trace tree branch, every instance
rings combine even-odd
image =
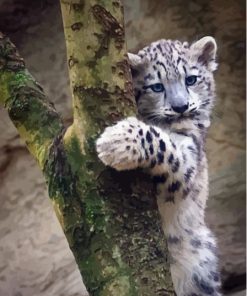
[[[166,245],[164,239],[156,203],[155,194],[149,178],[139,172],[128,172],[118,173],[112,170],[103,168],[98,162],[95,152],[94,142],[98,134],[106,125],[110,125],[122,118],[132,114],[135,110],[130,71],[127,59],[124,35],[123,7],[120,1],[95,0],[79,1],[67,1],[61,0],[61,4],[67,48],[67,55],[71,87],[73,95],[75,139],[78,139],[90,165],[81,164],[84,169],[84,177],[87,171],[91,179],[87,182],[88,190],[91,186],[93,194],[83,194],[86,201],[88,197],[95,201],[102,200],[103,206],[104,217],[101,221],[105,234],[100,238],[101,246],[98,251],[105,256],[104,262],[114,271],[108,278],[108,283],[103,275],[104,269],[99,271],[101,280],[106,282],[107,291],[106,295],[161,295],[173,293],[167,260]],[[81,270],[87,287],[91,287],[92,269],[98,258],[90,266],[91,270]],[[113,258],[117,252],[117,260]],[[124,285],[124,289],[120,288]]]
[[[45,96],[43,90],[27,70],[23,60],[18,53],[14,45],[10,42],[8,38],[4,36],[0,32],[0,104],[5,106],[7,108],[9,115],[19,132],[21,137],[26,143],[28,148],[39,163],[42,169],[48,156],[49,148],[52,143],[55,136],[60,133],[63,128],[63,124],[52,104],[45,100]]]
[[[140,172],[125,172],[119,173],[100,164],[95,153],[95,139],[104,127],[133,112],[134,108],[130,79],[130,74],[126,58],[123,24],[123,8],[119,1],[110,2],[106,0],[96,1],[73,0],[75,1],[61,1],[68,54],[68,63],[73,95],[74,123],[66,130],[53,107],[45,98],[42,90],[25,68],[24,63],[8,39],[0,35],[0,102],[5,105],[21,136],[26,142],[29,149],[38,161],[46,178],[50,197],[57,215],[84,280],[90,294],[104,296],[173,295],[173,292],[167,260],[167,252],[158,212],[152,184],[149,177]]]

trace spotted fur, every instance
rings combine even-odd
[[[204,149],[207,130],[210,124],[210,115],[215,96],[215,91],[213,73],[217,66],[215,61],[216,51],[216,43],[212,37],[205,37],[191,45],[177,41],[161,40],[155,42],[141,50],[137,55],[129,54],[139,119],[131,117],[121,121],[115,125],[107,128],[97,141],[97,149],[99,157],[104,163],[118,170],[134,169],[140,167],[148,170],[158,187],[158,203],[165,233],[167,237],[169,251],[171,256],[171,271],[175,290],[178,296],[187,296],[196,295],[200,296],[213,295],[219,296],[220,279],[217,269],[216,245],[214,237],[206,225],[204,219],[205,207],[208,194],[208,176],[207,161]]]

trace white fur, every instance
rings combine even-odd
[[[125,170],[134,169],[139,167],[147,169],[158,183],[158,203],[164,231],[167,237],[168,247],[171,257],[171,272],[175,290],[178,296],[193,296],[220,295],[219,291],[220,281],[217,271],[217,258],[215,252],[216,246],[214,238],[204,221],[204,215],[208,191],[207,159],[204,150],[204,137],[210,122],[209,118],[214,99],[214,82],[212,74],[216,66],[214,59],[217,47],[215,41],[212,37],[206,37],[194,43],[191,47],[184,43],[162,40],[154,43],[140,51],[137,55],[129,54],[132,68],[138,69],[140,73],[133,80],[136,93],[142,92],[138,102],[138,110],[142,121],[132,117],[123,120],[111,127],[107,127],[96,143],[98,155],[104,164],[119,170]],[[176,98],[177,90],[188,99],[189,109],[181,115],[171,110],[170,106]],[[186,89],[184,82],[186,75],[200,75],[196,84]],[[166,91],[157,93],[148,88],[148,83],[163,83]]]

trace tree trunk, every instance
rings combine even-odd
[[[173,295],[167,256],[167,250],[158,214],[154,190],[150,178],[138,171],[125,172],[119,173],[100,164],[95,153],[95,140],[104,127],[134,112],[134,107],[129,68],[126,55],[123,24],[123,7],[119,1],[93,0],[84,1],[80,0],[68,1],[61,0],[61,4],[66,38],[68,62],[73,100],[73,123],[67,130],[53,107],[46,99],[42,89],[28,72],[13,44],[4,36],[0,34],[0,102],[8,109],[9,115],[28,147],[40,166],[46,178],[50,197],[57,215],[79,268],[86,286],[91,295],[122,296],[143,295]]]

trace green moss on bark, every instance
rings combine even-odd
[[[104,127],[112,124],[122,118],[134,114],[135,108],[124,39],[122,4],[118,1],[102,1],[84,1],[80,7],[74,6],[73,2],[61,1],[66,40],[69,71],[73,96],[74,116],[75,121],[72,128],[66,136],[66,147],[69,157],[73,157],[83,151],[85,158],[75,157],[81,160],[80,164],[74,163],[74,167],[78,169],[79,181],[82,193],[81,197],[85,204],[86,218],[94,232],[90,245],[96,247],[89,250],[88,257],[77,261],[87,287],[93,295],[169,295],[173,294],[167,259],[166,245],[161,228],[153,187],[150,178],[139,172],[128,172],[118,173],[111,169],[103,167],[98,161],[95,152],[95,140]],[[74,138],[67,140],[72,132]],[[95,279],[94,273],[97,268],[97,274]],[[103,276],[107,273],[107,279]],[[83,25],[77,26],[78,22]]]
[[[167,259],[167,249],[161,228],[153,186],[149,177],[138,171],[119,173],[110,168],[106,168],[98,161],[95,150],[95,140],[104,127],[112,124],[118,120],[134,113],[135,109],[124,39],[123,16],[123,7],[119,1],[97,0],[75,0],[69,1],[61,0],[67,48],[68,63],[73,97],[74,123],[66,130],[52,104],[48,103],[41,88],[25,68],[24,62],[8,39],[0,34],[0,101],[8,110],[10,117],[43,171],[46,179],[50,198],[82,275],[87,288],[91,295],[99,296],[112,295],[127,296],[173,295],[172,287]]]
[[[19,55],[14,45],[10,42],[8,38],[4,36],[0,32],[0,102],[8,111],[9,115],[19,132],[21,137],[26,143],[28,148],[43,169],[43,167],[51,145],[55,136],[59,133],[63,127],[62,122],[52,104],[47,101],[41,87],[25,68],[25,65],[22,59]]]

